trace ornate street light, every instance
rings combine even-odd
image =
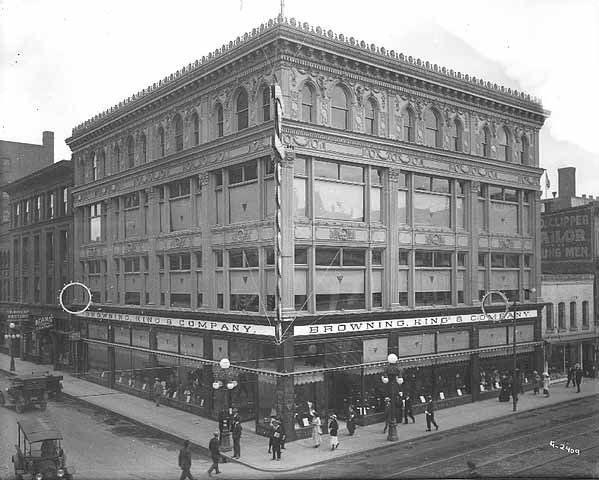
[[[21,334],[15,331],[16,326],[14,322],[9,323],[9,333],[4,335],[5,339],[9,340],[10,360],[10,366],[9,370],[12,372],[15,371],[14,350],[14,340],[20,339]]]
[[[230,379],[228,370],[231,365],[229,359],[225,358],[220,360],[219,364],[223,372],[224,379],[215,380],[212,385],[214,390],[218,390],[223,387],[226,387],[227,391],[225,393],[227,404],[226,411],[229,412],[229,410],[232,406],[231,394],[233,389],[237,387],[238,383],[237,380]],[[227,424],[227,428],[221,432],[221,448],[223,451],[227,451],[231,449],[230,434],[230,425]]]
[[[388,435],[387,439],[390,441],[394,441],[398,440],[397,430],[396,409],[396,388],[403,384],[404,380],[401,374],[401,369],[397,366],[398,358],[394,353],[390,353],[387,358],[388,364],[383,375],[382,375],[381,379],[384,384],[389,385],[390,398],[391,402],[390,406],[391,410],[391,419],[389,420],[388,431]]]

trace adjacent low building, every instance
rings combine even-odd
[[[494,395],[500,375],[512,369],[513,314],[517,319],[517,365],[527,376],[543,367],[540,284],[539,132],[548,113],[530,96],[434,65],[285,18],[265,24],[77,127],[67,141],[74,154],[75,279],[86,283],[92,291],[93,305],[79,317],[84,351],[83,371],[90,379],[146,396],[155,377],[164,382],[167,403],[215,418],[227,407],[235,407],[261,431],[265,416],[282,415],[290,438],[306,434],[310,408],[342,415],[352,403],[365,422],[379,418],[390,386],[381,381],[390,352],[398,355],[404,389],[418,401],[430,393],[442,406]],[[501,290],[510,298],[510,316],[503,318],[504,304],[493,305],[482,315],[481,300],[489,289]],[[230,360],[231,368],[219,367],[222,358]]]

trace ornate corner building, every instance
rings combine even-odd
[[[236,407],[244,419],[255,419],[258,431],[271,414],[283,415],[290,436],[303,436],[309,407],[342,415],[352,403],[365,424],[380,417],[388,387],[380,381],[390,353],[397,353],[405,381],[402,388],[416,398],[430,394],[446,405],[492,396],[501,373],[511,370],[512,320],[500,318],[501,305],[491,306],[489,317],[482,314],[480,300],[490,288],[504,291],[517,315],[518,366],[526,375],[542,367],[539,206],[539,131],[548,114],[536,99],[485,81],[303,23],[280,18],[266,23],[73,129],[69,139],[75,171],[74,202],[75,279],[86,283],[92,291],[93,306],[81,317],[85,373],[92,379],[145,395],[153,378],[160,377],[168,403],[215,418],[225,408]],[[280,86],[283,116],[276,118],[272,85]],[[217,362],[226,356],[231,368],[222,370]],[[273,136],[283,145],[273,149]]]

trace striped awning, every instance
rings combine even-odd
[[[485,349],[481,349],[479,353],[479,358],[489,358],[510,355],[513,351],[513,346],[509,345],[510,346],[504,346],[496,347]],[[516,350],[516,354],[523,353],[528,353],[534,351],[535,345],[533,341],[533,344],[517,345]]]

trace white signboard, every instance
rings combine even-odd
[[[230,333],[243,333],[249,335],[269,336],[274,337],[275,333],[274,327],[270,326],[228,322],[222,322],[192,319],[185,319],[133,314],[113,313],[91,311],[87,311],[80,315],[80,317],[91,318],[103,320],[112,320],[140,324],[146,324],[156,326],[160,326],[186,328],[209,330]]]
[[[436,327],[440,325],[477,323],[490,323],[491,319],[499,322],[502,313],[491,313],[487,315],[480,313],[475,314],[455,315],[383,320],[317,325],[310,325],[294,326],[294,336],[302,336],[360,332],[369,332],[377,330],[384,330],[399,329],[417,327]],[[517,311],[517,319],[529,319],[536,318],[537,314],[536,310]],[[506,319],[513,319],[513,314],[511,311],[506,317]]]

